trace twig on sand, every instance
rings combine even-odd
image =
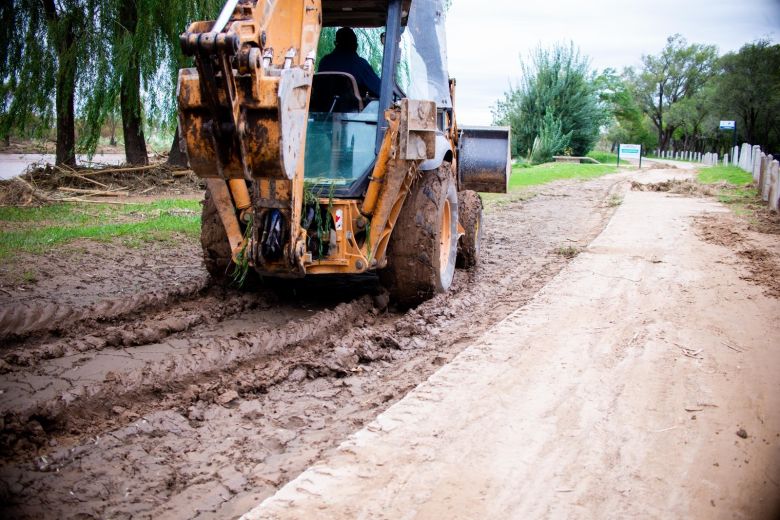
[[[680,345],[676,343],[672,343],[676,346],[681,349],[682,353],[686,356],[695,359],[704,359],[698,355],[704,350],[702,349],[694,350]]]
[[[653,433],[660,433],[672,430],[679,428],[679,426],[671,426],[673,427],[663,428],[665,429],[655,430],[651,432]]]
[[[722,344],[728,348],[735,351],[739,353],[743,353],[744,351],[743,349],[736,347],[724,341],[722,341]]]

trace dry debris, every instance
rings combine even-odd
[[[42,166],[34,165],[23,175],[7,180],[0,181],[0,205],[11,206],[38,206],[54,202],[94,202],[96,197],[103,203],[111,203],[111,199],[133,195],[173,194],[188,193],[202,188],[201,182],[192,171],[171,166],[165,163],[156,163],[148,166],[132,167],[128,166],[95,168],[76,168],[47,164]]]

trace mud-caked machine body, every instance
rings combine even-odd
[[[180,38],[184,53],[193,57],[196,67],[180,70],[178,92],[181,144],[195,173],[207,183],[201,234],[206,265],[214,279],[240,282],[248,271],[275,278],[378,272],[396,300],[412,304],[449,288],[456,264],[471,268],[478,260],[482,207],[477,191],[505,192],[510,171],[508,128],[458,128],[453,105],[455,83],[447,73],[443,10],[440,0],[229,0],[217,21],[194,22]],[[360,90],[355,77],[344,71],[315,72],[321,28],[339,26],[382,31],[381,88],[378,97]]]

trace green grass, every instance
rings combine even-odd
[[[198,200],[166,199],[150,203],[122,205],[66,203],[34,208],[0,207],[0,259],[6,259],[19,252],[38,253],[78,239],[105,241],[116,239],[130,247],[137,247],[146,242],[171,240],[176,233],[196,237],[200,229],[200,209]]]
[[[509,183],[509,187],[510,191],[530,186],[545,184],[551,182],[558,180],[571,179],[589,179],[617,172],[617,166],[613,165],[600,164],[547,163],[529,168],[513,168]]]
[[[559,180],[574,179],[586,180],[617,172],[617,166],[613,164],[587,164],[565,163],[547,163],[542,165],[530,166],[519,164],[514,165],[510,177],[508,194],[493,194],[485,193],[481,194],[487,210],[511,203],[532,199],[536,194],[532,192],[528,188]]]
[[[617,154],[606,152],[598,151],[594,151],[588,152],[587,157],[593,158],[601,163],[606,164],[617,165]],[[621,159],[620,164],[630,164],[628,161]]]
[[[698,180],[705,184],[712,184],[722,182],[726,182],[733,185],[744,185],[752,183],[753,179],[752,174],[747,172],[736,166],[712,166],[714,167],[704,168],[698,173]]]
[[[735,166],[715,166],[701,169],[698,174],[698,181],[704,184],[713,184],[724,183],[728,185],[718,189],[717,197],[720,202],[731,205],[734,212],[739,215],[749,213],[749,207],[757,202],[758,196],[758,190],[752,186],[753,179],[751,174]]]

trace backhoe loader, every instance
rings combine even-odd
[[[180,70],[177,92],[181,143],[193,171],[206,182],[201,238],[206,266],[214,280],[240,279],[254,271],[265,277],[280,278],[376,272],[397,302],[411,306],[450,288],[456,266],[471,268],[479,260],[483,205],[478,192],[506,192],[510,167],[508,127],[458,127],[454,111],[455,81],[448,76],[442,0],[228,0],[217,21],[194,21],[180,38],[183,52],[194,59],[195,67]],[[383,31],[379,97],[361,91],[350,73],[314,70],[322,27],[350,27]],[[407,81],[400,81],[402,63]]]

